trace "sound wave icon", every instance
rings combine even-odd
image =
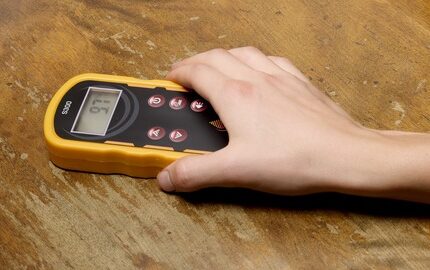
[[[209,123],[220,131],[226,131],[226,129],[222,122],[220,121],[222,120],[216,120],[209,122]]]

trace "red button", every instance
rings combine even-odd
[[[151,139],[154,140],[158,140],[162,139],[165,135],[165,130],[161,127],[153,127],[147,132],[147,136]]]
[[[161,95],[152,95],[148,100],[148,105],[152,107],[157,108],[163,106],[165,102],[165,98]]]
[[[185,98],[181,97],[175,97],[170,100],[169,105],[172,109],[177,110],[183,109],[187,104],[187,102]]]
[[[172,131],[169,136],[170,140],[174,142],[183,142],[188,136],[187,132],[185,130],[181,129],[176,129]]]
[[[198,112],[204,112],[202,111],[206,110],[207,106],[205,102],[199,99],[197,99],[192,102],[190,106],[193,111]]]

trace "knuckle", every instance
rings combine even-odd
[[[243,51],[251,55],[258,54],[262,53],[261,52],[259,49],[253,46],[245,46],[247,47],[243,47]]]
[[[285,63],[285,64],[292,65],[293,65],[291,61],[287,58],[283,57],[279,57],[279,60]]]
[[[201,63],[198,63],[190,65],[188,72],[189,72],[190,77],[194,77],[197,76],[203,72],[208,69],[207,65]]]
[[[242,97],[251,97],[256,94],[255,93],[255,88],[251,83],[243,81],[237,80],[230,80],[226,81],[224,89],[229,93],[234,94],[236,94]]]
[[[275,62],[282,64],[286,66],[292,66],[293,64],[288,58],[276,56],[269,56],[269,58]]]
[[[277,85],[281,84],[281,79],[274,75],[266,73],[261,73],[260,76],[263,81],[264,82],[270,85],[279,86]]]
[[[244,57],[248,59],[258,59],[262,53],[258,48],[250,46],[248,46],[240,49],[240,55],[241,53],[243,58]]]
[[[218,57],[222,55],[224,55],[228,53],[225,49],[219,48],[214,48],[216,49],[211,49],[213,50],[208,51],[208,56]]]

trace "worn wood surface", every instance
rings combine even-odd
[[[42,133],[44,111],[52,95],[66,80],[79,73],[92,72],[125,75],[143,78],[163,78],[172,62],[211,48],[253,45],[270,54],[288,56],[323,91],[340,104],[360,122],[372,128],[430,131],[430,2],[426,0],[337,0],[253,1],[203,0],[181,1],[1,0],[0,9],[0,268],[81,269],[124,269],[137,268],[160,269],[334,269],[430,269],[430,210],[429,206],[382,200],[357,198],[330,194],[295,198],[279,197],[240,190],[211,190],[184,195],[167,195],[159,191],[154,181],[118,176],[110,176],[64,171],[49,163]]]

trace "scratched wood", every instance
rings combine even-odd
[[[0,268],[61,269],[245,269],[249,268],[266,269],[430,269],[430,207],[423,205],[373,199],[356,198],[331,194],[293,198],[274,196],[240,190],[217,189],[183,195],[167,195],[159,191],[155,182],[151,180],[63,171],[49,162],[42,135],[42,123],[45,110],[52,95],[65,81],[77,74],[91,72],[125,75],[141,78],[163,78],[172,62],[215,47],[229,48],[252,44],[269,54],[288,56],[323,91],[365,125],[373,128],[430,131],[430,2],[426,0],[351,0],[251,1],[205,0],[180,1],[60,0],[56,1],[2,0],[0,7]]]

